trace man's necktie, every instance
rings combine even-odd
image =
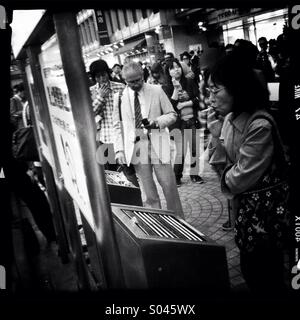
[[[142,122],[142,117],[140,103],[138,96],[138,92],[135,92],[134,102],[135,114],[135,127],[137,128],[141,128]]]

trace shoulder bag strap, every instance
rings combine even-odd
[[[262,112],[257,112],[257,113],[250,117],[247,123],[247,128],[250,127],[249,126],[254,120],[259,119],[264,119],[270,122],[272,126],[273,137],[274,141],[274,150],[275,156],[281,158],[287,166],[289,163],[289,158],[284,147],[284,145],[277,125],[275,121],[272,116],[267,113],[268,112],[260,111]],[[243,139],[243,141],[245,140],[247,133],[247,129],[245,133]]]

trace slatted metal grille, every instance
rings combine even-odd
[[[154,236],[162,238],[175,239],[195,241],[204,241],[204,239],[199,234],[203,235],[202,233],[197,234],[195,231],[189,228],[174,217],[170,215],[165,214],[161,214],[151,213],[143,211],[137,210],[128,210],[122,209],[122,212],[124,212],[128,218],[136,224],[144,234],[150,236]]]

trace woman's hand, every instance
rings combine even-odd
[[[176,106],[178,110],[180,110],[184,108],[185,106],[186,108],[186,102],[178,102],[177,106]]]
[[[177,90],[181,88],[180,82],[174,78],[172,78],[172,83],[174,87],[174,89],[178,89]]]
[[[180,102],[187,101],[190,99],[190,98],[188,94],[185,90],[181,90],[181,93],[180,91],[178,95],[178,99]]]
[[[209,107],[207,113],[207,125],[209,130],[213,137],[217,138],[220,137],[223,124],[223,118],[222,118],[219,116],[217,117],[216,113],[213,108]]]

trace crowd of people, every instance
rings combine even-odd
[[[270,112],[268,82],[279,80],[289,65],[288,54],[283,50],[286,39],[284,33],[275,41],[268,41],[264,36],[258,40],[259,48],[247,40],[239,39],[225,47],[222,55],[212,68],[201,68],[201,55],[193,51],[184,51],[178,58],[171,52],[167,52],[163,59],[152,64],[132,61],[127,61],[124,65],[116,64],[111,67],[102,59],[93,62],[89,68],[89,74],[93,83],[90,87],[92,107],[97,129],[96,136],[97,145],[103,150],[103,164],[105,169],[123,171],[127,178],[142,190],[145,200],[143,205],[154,208],[162,208],[156,184],[156,180],[162,188],[168,210],[184,220],[184,215],[178,191],[181,185],[186,156],[189,149],[189,173],[192,183],[201,184],[205,182],[199,174],[200,148],[200,132],[205,133],[209,139],[206,149],[210,165],[218,172],[222,192],[232,204],[229,220],[223,226],[223,230],[232,230],[234,225],[238,236],[241,232],[241,217],[240,196],[261,187],[267,172],[277,166],[278,145],[274,130],[276,123]],[[284,287],[283,276],[283,246],[277,247],[278,240],[267,236],[269,231],[256,216],[258,225],[264,235],[263,240],[249,250],[243,244],[241,238],[236,238],[237,244],[241,252],[240,256],[241,270],[248,286],[252,291],[267,290],[280,290]],[[18,92],[11,100],[11,119],[17,129],[18,123],[24,126],[24,99]],[[54,235],[53,227],[48,220],[46,213],[40,223],[41,229],[51,230],[48,237],[46,230],[45,235],[49,242],[53,241]],[[41,220],[35,212],[36,203],[27,202],[37,221]],[[17,175],[24,177],[24,186],[30,182],[25,180],[26,166]],[[27,195],[19,189],[15,191],[26,201]]]
[[[280,290],[284,287],[283,270],[283,246],[277,246],[279,240],[267,236],[269,231],[257,217],[258,223],[252,228],[261,228],[265,240],[247,250],[238,237],[243,230],[238,220],[245,219],[241,215],[240,196],[261,186],[267,171],[277,166],[278,146],[274,127],[278,128],[270,112],[268,82],[279,80],[283,68],[287,68],[289,64],[287,55],[281,54],[278,44],[275,51],[275,43],[263,37],[258,40],[260,50],[248,40],[239,39],[233,44],[226,46],[222,55],[212,68],[201,69],[201,57],[193,52],[183,52],[178,59],[170,52],[166,53],[164,59],[151,65],[130,61],[117,68],[118,83],[114,82],[116,65],[111,74],[106,62],[102,60],[93,62],[90,68],[90,72],[97,82],[91,89],[95,116],[100,133],[104,134],[108,124],[113,138],[107,141],[100,139],[100,143],[113,143],[115,162],[123,167],[133,166],[138,183],[145,196],[144,205],[156,208],[161,208],[154,175],[161,186],[167,203],[167,208],[180,218],[184,217],[176,185],[180,188],[187,150],[190,152],[190,178],[193,183],[205,183],[199,173],[199,128],[209,135],[209,142],[207,147],[209,162],[219,175],[222,191],[231,203],[232,208],[229,219],[223,226],[223,230],[231,230],[235,226],[237,244],[241,251],[241,271],[250,289],[254,291],[265,290]],[[175,161],[172,162],[172,152],[171,143],[173,138],[175,146]],[[102,80],[101,75],[105,69],[107,75],[106,81]],[[284,36],[280,36],[277,43],[284,41]]]

